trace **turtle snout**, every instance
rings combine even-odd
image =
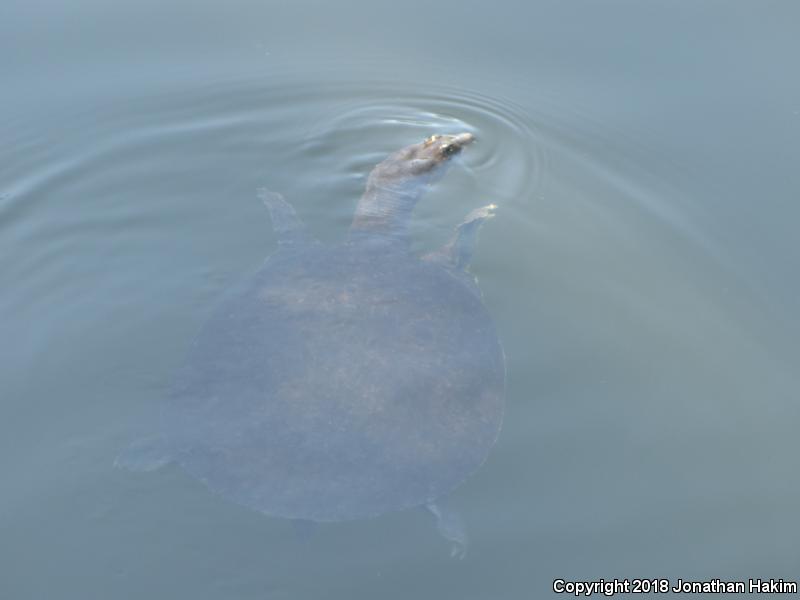
[[[463,149],[463,147],[473,142],[475,139],[474,135],[470,133],[462,133],[457,135],[445,136],[444,142],[440,147],[442,155],[446,158],[458,153]]]
[[[476,137],[472,134],[466,132],[456,135],[453,142],[461,147],[465,146],[474,142]]]

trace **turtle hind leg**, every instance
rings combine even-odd
[[[293,207],[285,200],[281,194],[262,187],[258,191],[258,196],[267,208],[270,214],[273,229],[277,236],[279,244],[288,244],[308,241],[308,237],[305,226],[298,217]]]
[[[119,454],[114,461],[115,468],[138,472],[148,472],[158,470],[173,461],[165,440],[160,437],[151,437],[135,441]]]
[[[441,248],[423,257],[426,260],[430,260],[463,270],[467,269],[473,256],[479,233],[481,227],[486,220],[495,216],[496,204],[491,204],[475,209],[468,214],[462,223],[457,226],[450,241]]]
[[[468,538],[463,520],[457,512],[441,503],[429,503],[424,506],[432,513],[436,519],[437,530],[451,545],[451,557],[461,560],[466,556],[468,547]]]

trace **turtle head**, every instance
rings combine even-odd
[[[351,232],[383,233],[404,237],[413,208],[429,184],[437,180],[443,175],[450,160],[476,139],[470,132],[455,135],[433,135],[421,142],[404,148],[392,154],[373,169],[368,178],[366,190],[356,210]]]
[[[462,133],[455,135],[433,135],[421,142],[404,148],[394,153],[374,168],[370,176],[371,182],[383,185],[402,184],[410,180],[422,179],[426,183],[444,171],[443,167],[466,146],[476,140],[472,133]]]
[[[451,158],[459,153],[467,145],[471,143],[475,140],[474,135],[470,133],[463,133],[455,135],[432,135],[421,143],[406,148],[403,152],[408,152],[412,160],[420,160],[430,163],[430,168],[446,162]]]

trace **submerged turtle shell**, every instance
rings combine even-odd
[[[451,491],[485,460],[498,435],[502,420],[505,370],[502,349],[473,279],[462,271],[422,260],[389,244],[367,239],[332,247],[316,245],[282,248],[266,262],[244,289],[221,306],[200,333],[178,387],[164,411],[165,431],[175,458],[188,472],[228,499],[270,515],[324,521],[355,519],[427,503]]]

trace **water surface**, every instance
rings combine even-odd
[[[798,8],[793,2],[550,2],[256,3],[31,3],[9,0],[0,11],[0,358],[0,598],[537,598],[549,595],[553,578],[793,579],[800,564],[797,472],[800,373],[797,244],[800,112]],[[452,561],[428,514],[418,510],[321,527],[310,537],[298,536],[289,523],[250,512],[216,497],[176,469],[138,475],[112,469],[115,453],[145,430],[192,338],[226,289],[257,268],[277,243],[255,189],[265,185],[286,195],[317,237],[330,244],[342,239],[370,168],[390,152],[431,134],[470,131],[479,139],[418,207],[414,228],[415,250],[435,249],[469,210],[494,201],[498,216],[483,229],[473,266],[506,351],[508,366],[507,422],[490,460],[450,499],[468,522],[472,547],[464,561]]]

